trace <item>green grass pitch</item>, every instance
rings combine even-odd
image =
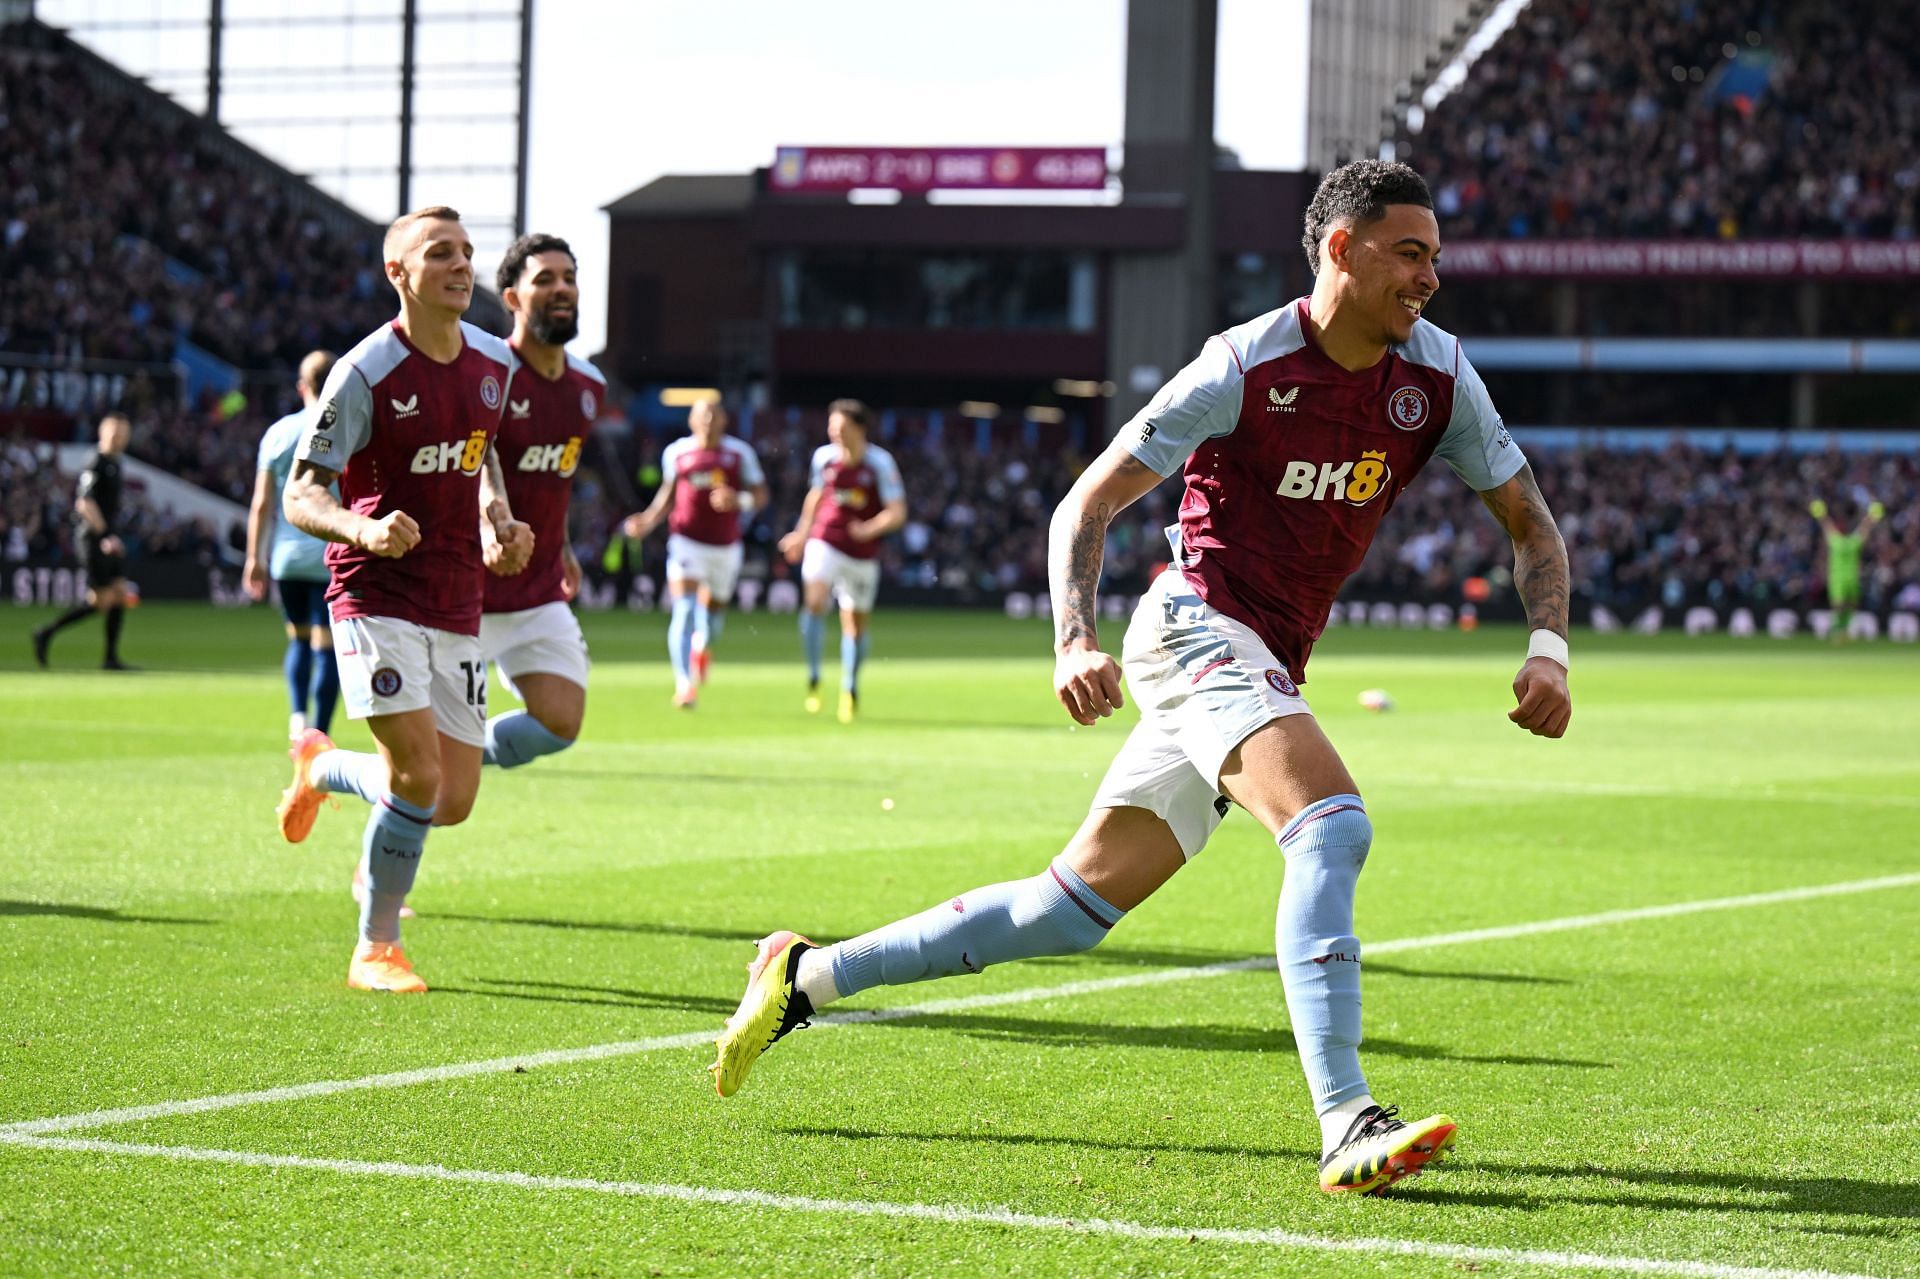
[[[780,926],[838,939],[980,884],[1037,873],[1075,826],[1126,725],[1076,729],[1050,699],[1046,625],[980,615],[879,613],[860,723],[805,715],[791,618],[734,617],[698,711],[673,711],[659,616],[588,618],[596,664],[584,740],[565,755],[485,780],[473,820],[429,841],[406,939],[431,995],[383,999],[343,987],[356,913],[347,892],[365,809],[350,797],[298,848],[278,840],[271,812],[286,773],[276,617],[151,604],[129,617],[125,650],[143,674],[101,675],[97,622],[61,635],[50,674],[31,669],[25,632],[44,610],[0,615],[0,1276],[1487,1275],[1920,1275],[1920,1170],[1908,1149],[1920,1103],[1920,652],[1898,646],[1575,635],[1573,733],[1559,744],[1530,738],[1504,720],[1522,636],[1331,631],[1305,690],[1367,795],[1378,838],[1360,892],[1370,1074],[1376,1093],[1416,1115],[1445,1108],[1462,1123],[1456,1157],[1384,1200],[1333,1200],[1314,1189],[1316,1137],[1270,959],[1280,860],[1267,835],[1236,812],[1203,855],[1091,954],[866,995],[834,1010],[934,1008],[896,1019],[816,1025],[775,1047],[736,1098],[719,1100],[704,1069],[758,935]],[[367,1077],[541,1054],[533,1063],[362,1087]],[[1580,917],[1764,894],[1782,896],[1687,913]],[[1399,708],[1372,716],[1355,695],[1377,685]],[[1572,920],[1477,940],[1448,933]]]

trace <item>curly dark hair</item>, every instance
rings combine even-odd
[[[1404,163],[1361,159],[1335,169],[1325,174],[1305,212],[1302,244],[1311,270],[1317,275],[1319,244],[1330,231],[1342,226],[1351,227],[1379,219],[1391,204],[1413,204],[1432,210],[1433,200],[1427,184],[1420,174]]]
[[[536,255],[550,251],[560,251],[577,260],[567,241],[559,237],[543,233],[530,233],[519,237],[509,245],[497,271],[496,280],[497,290],[503,294],[508,288],[515,287],[528,259]]]

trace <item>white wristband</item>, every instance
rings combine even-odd
[[[1535,629],[1530,634],[1527,656],[1529,660],[1536,657],[1546,657],[1558,663],[1565,669],[1569,669],[1569,648],[1567,640],[1553,631],[1542,629]]]
[[[757,504],[753,494],[748,491],[743,490],[738,492],[736,499],[738,514],[751,514],[756,508]]]

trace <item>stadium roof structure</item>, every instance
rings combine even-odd
[[[603,211],[614,217],[626,216],[745,213],[754,203],[758,181],[753,173],[741,174],[665,175],[645,184],[603,207]]]

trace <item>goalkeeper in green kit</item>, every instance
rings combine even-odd
[[[1861,600],[1861,555],[1864,542],[1873,527],[1884,515],[1884,506],[1877,501],[1869,502],[1865,517],[1851,533],[1844,532],[1830,516],[1827,505],[1823,500],[1815,499],[1809,506],[1809,513],[1820,522],[1826,543],[1828,594],[1833,616],[1830,634],[1835,642],[1844,643],[1850,636],[1852,617]]]

